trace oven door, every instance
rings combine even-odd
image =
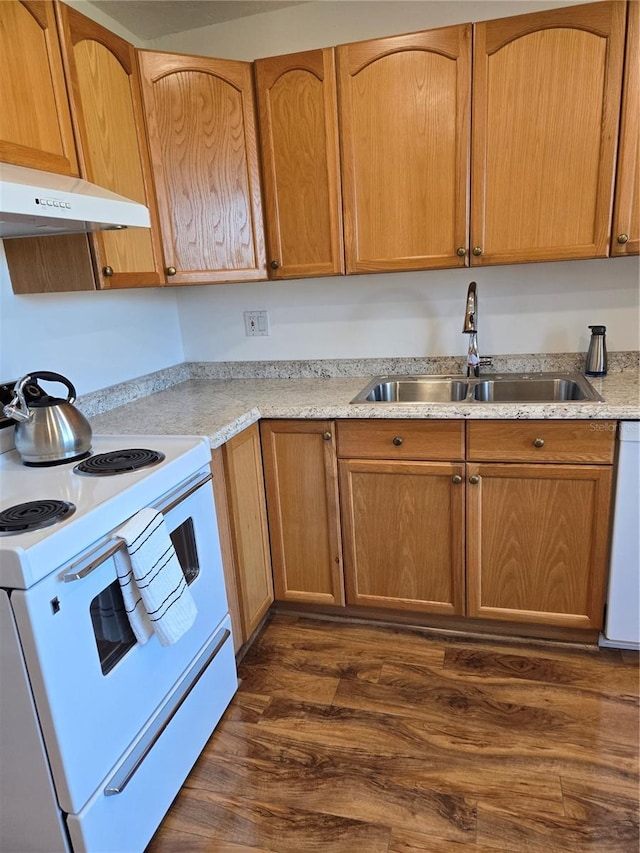
[[[120,759],[218,628],[228,610],[210,479],[203,468],[200,487],[185,486],[184,495],[173,495],[164,517],[198,611],[194,625],[173,645],[163,648],[154,635],[144,646],[137,643],[125,620],[115,624],[108,614],[117,612],[122,605],[112,553],[119,542],[104,540],[27,591],[15,591],[11,598],[61,809],[77,814]]]

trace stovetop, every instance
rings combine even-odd
[[[26,589],[98,542],[127,520],[138,510],[155,502],[182,482],[210,463],[210,448],[205,438],[187,436],[97,436],[93,435],[91,454],[112,453],[121,449],[140,448],[155,451],[165,456],[157,464],[109,476],[91,476],[74,472],[75,462],[57,466],[33,468],[23,465],[16,449],[0,453],[0,510],[27,502],[44,500],[68,502],[76,506],[75,512],[52,525],[36,530],[0,535],[0,587]]]

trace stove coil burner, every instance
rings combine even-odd
[[[69,502],[51,499],[27,502],[10,507],[0,511],[0,534],[19,533],[35,530],[52,525],[72,515],[76,509],[75,505]]]
[[[136,470],[140,468],[156,465],[163,461],[165,457],[164,453],[146,449],[134,448],[93,455],[74,467],[74,472],[96,476],[107,476]]]

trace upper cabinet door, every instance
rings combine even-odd
[[[67,175],[79,175],[69,107],[53,6],[49,0],[4,0],[0,6],[0,161]]]
[[[259,114],[260,140],[270,278],[279,279],[340,274],[344,272],[337,122],[337,106],[334,49],[325,49],[259,60],[254,63]]]
[[[608,249],[625,30],[625,3],[614,0],[474,24],[473,148],[471,245],[473,265],[599,257],[607,256]]]
[[[347,273],[358,273],[465,266],[467,251],[470,117],[471,28],[470,24],[431,31],[350,44],[337,47],[342,158],[344,222]]]
[[[621,129],[611,247],[611,255],[621,256],[640,253],[640,3],[631,1],[628,5],[628,19],[625,74],[623,94]]]
[[[157,192],[165,260],[170,284],[192,284],[267,279],[255,127],[252,71],[250,63],[193,56],[140,51],[139,55],[150,148]]]
[[[98,232],[92,237],[96,259],[96,276],[100,287],[107,288],[160,285],[165,282],[155,200],[142,109],[139,78],[134,47],[127,42],[67,6],[60,4],[58,10],[70,84],[83,175],[89,180],[116,193],[135,200],[151,208],[152,229],[135,228],[118,231]]]

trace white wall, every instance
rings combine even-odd
[[[178,295],[186,360],[235,360],[385,357],[465,354],[467,343],[462,331],[467,286],[472,279],[478,282],[480,354],[552,352],[587,351],[590,323],[607,325],[607,343],[610,350],[638,349],[638,260],[633,258],[491,267],[471,270],[432,271],[328,278],[265,284],[258,283],[188,288]],[[269,310],[270,337],[245,337],[243,311]]]
[[[13,380],[33,370],[52,370],[69,377],[80,395],[182,362],[184,357],[174,290],[146,289],[126,291],[28,295],[17,296],[12,293],[3,245],[0,240],[0,381]]]
[[[318,0],[291,7],[151,40],[146,45],[152,49],[173,51],[251,61],[257,58],[334,45],[364,39],[416,31],[459,23],[485,20],[580,3],[583,0]]]

